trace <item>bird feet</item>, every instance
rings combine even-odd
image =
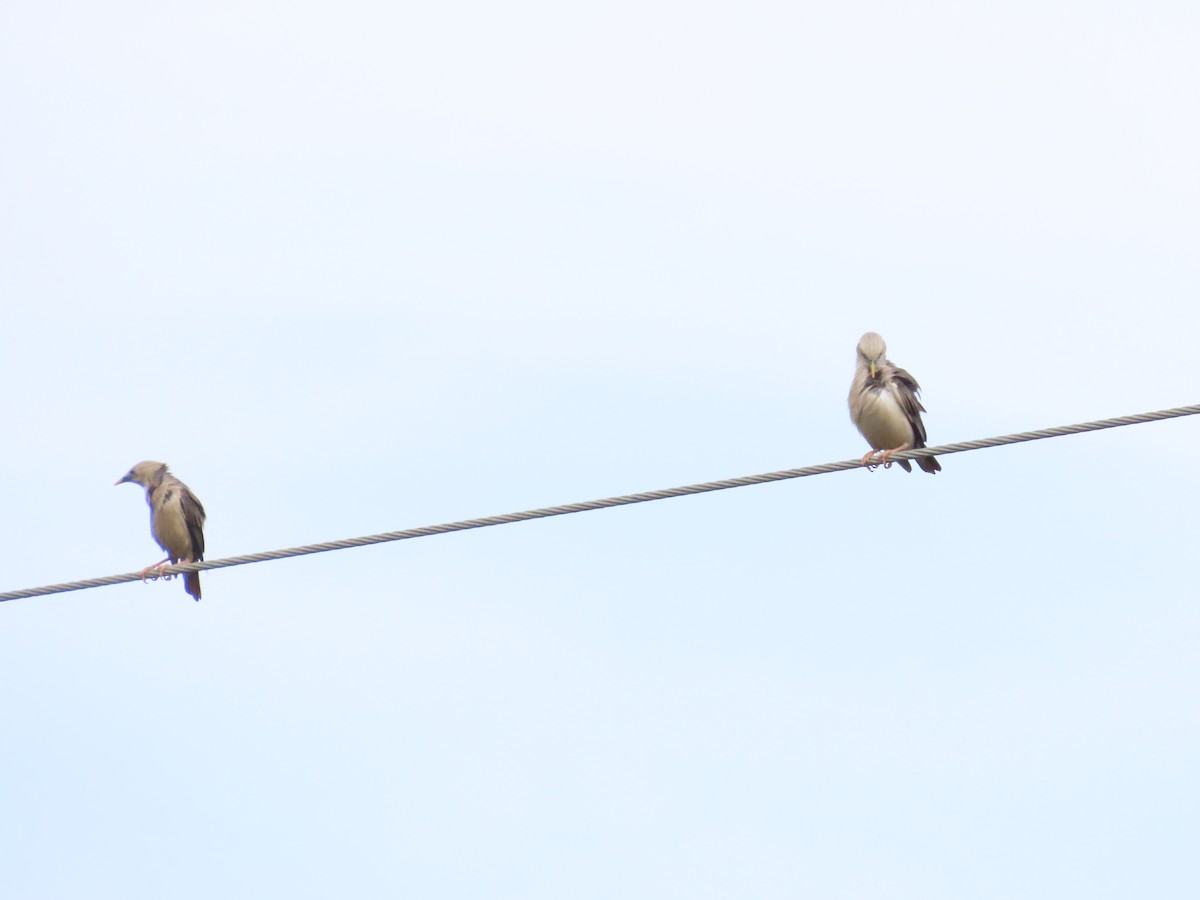
[[[156,580],[160,578],[164,580],[172,580],[175,576],[173,573],[169,574],[164,574],[163,569],[169,564],[169,560],[164,560],[142,570],[140,575],[144,583],[150,580]]]
[[[888,454],[896,451],[892,450],[881,451],[877,450],[873,450],[862,457],[861,462],[868,470],[872,472],[881,465],[885,468],[890,468],[892,463],[888,460]],[[875,458],[877,454],[880,454],[878,459]]]
[[[892,462],[889,458],[891,454],[901,452],[910,449],[909,444],[905,444],[899,447],[882,450],[872,450],[866,454],[861,459],[861,464],[866,467],[871,471],[881,465],[886,469],[891,467]],[[878,454],[878,460],[873,458]]]
[[[891,454],[905,451],[912,448],[908,442],[898,447],[885,450],[881,452],[880,461],[885,469],[890,467],[893,463],[890,459]]]

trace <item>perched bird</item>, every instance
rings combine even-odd
[[[151,513],[151,528],[154,539],[167,554],[167,558],[143,570],[143,579],[168,564],[198,562],[203,560],[204,546],[203,527],[206,515],[202,504],[185,484],[169,472],[166,464],[154,461],[143,461],[133,466],[115,485],[130,482],[143,486]],[[197,601],[201,599],[199,572],[184,573],[185,591]]]
[[[926,447],[926,433],[921,417],[924,408],[918,399],[919,384],[907,371],[892,364],[886,357],[886,345],[883,338],[874,331],[862,335],[857,347],[857,365],[849,396],[849,405],[852,421],[873,449],[862,458],[863,465],[870,465],[875,454],[881,452],[880,462],[887,464],[889,454]],[[933,474],[941,470],[940,464],[933,455],[915,458],[922,471]],[[912,471],[909,460],[896,460],[907,473]]]

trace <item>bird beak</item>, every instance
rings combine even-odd
[[[869,364],[869,369],[871,378],[874,379],[877,373],[877,367],[876,363],[873,359]]]
[[[114,486],[117,486],[121,484],[129,481],[129,477],[130,476],[126,475],[114,482]]]

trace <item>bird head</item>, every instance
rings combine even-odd
[[[160,462],[147,460],[134,465],[124,476],[113,484],[118,485],[131,482],[145,487],[157,480],[168,470],[166,464]]]
[[[857,352],[860,359],[868,368],[872,378],[876,377],[879,366],[884,361],[886,354],[886,344],[882,336],[874,332],[867,332],[861,337],[857,347]]]

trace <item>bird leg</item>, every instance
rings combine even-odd
[[[861,464],[872,471],[879,465],[873,459],[880,451],[873,449],[861,457]]]
[[[884,466],[886,468],[890,468],[891,462],[888,457],[894,453],[902,452],[911,448],[911,444],[907,442],[898,447],[882,451],[880,461]]]
[[[157,563],[147,567],[141,571],[140,575],[144,583],[148,580],[156,580],[161,577],[165,580],[169,580],[174,577],[173,573],[164,575],[161,570],[171,563],[169,557]]]

